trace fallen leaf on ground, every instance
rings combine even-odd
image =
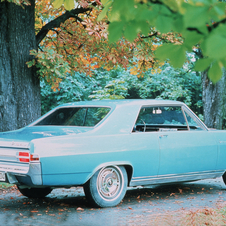
[[[187,187],[182,188],[185,190],[189,190],[191,188]]]
[[[84,211],[84,209],[80,207],[79,207],[75,210]]]

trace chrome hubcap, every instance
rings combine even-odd
[[[97,180],[97,188],[100,195],[106,200],[111,200],[111,201],[117,198],[120,194],[122,189],[123,179],[121,171],[118,167],[107,167],[105,168],[104,168],[99,172]]]

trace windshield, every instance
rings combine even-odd
[[[36,126],[45,125],[49,125],[66,126],[64,125],[71,126],[76,126],[93,127],[97,124],[107,115],[110,110],[110,108],[102,107],[68,107],[66,108],[60,108],[55,111],[34,125]]]

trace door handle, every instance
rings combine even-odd
[[[159,138],[167,137],[169,135],[160,135]]]

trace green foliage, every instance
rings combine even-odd
[[[75,5],[74,1],[70,0],[64,0],[64,6],[66,10],[70,10],[74,8],[75,6]]]
[[[56,0],[53,2],[53,6],[56,8],[58,8],[62,6],[64,2],[64,0]]]
[[[55,91],[52,89],[50,84],[46,82],[42,77],[41,82],[41,88],[42,108],[42,114],[46,113],[47,112],[53,108],[61,104],[71,102],[79,101],[88,99],[88,97],[95,88],[97,85],[96,81],[94,79],[78,73],[74,74],[76,75],[68,75],[60,81],[59,90],[57,88]]]
[[[165,45],[159,47],[156,51],[156,56],[162,60],[164,61],[168,59],[170,60],[172,66],[176,68],[178,68],[182,67],[186,59],[186,54],[185,56],[186,50],[186,49],[181,45],[174,46],[169,44],[165,44]],[[172,51],[176,54],[171,54],[172,52]]]
[[[103,19],[106,15],[108,11],[110,6],[111,6],[112,2],[112,0],[103,0],[101,1],[104,7],[101,13],[99,14],[98,19],[99,21]]]
[[[31,49],[30,54],[36,57],[38,56],[36,66],[39,70],[38,69],[38,74],[48,83],[49,83],[55,92],[59,84],[65,76],[66,73],[70,72],[71,69],[67,61],[64,60],[62,56],[52,49],[50,48],[45,48],[45,52],[39,52],[39,54],[36,50],[32,50]],[[35,63],[34,60],[27,63],[28,66],[32,66]]]
[[[5,189],[9,188],[13,186],[15,186],[15,185],[2,182],[0,182],[0,187],[1,189]]]
[[[29,68],[35,65],[36,61],[35,63],[35,59],[32,60],[27,62],[26,63]]]
[[[212,82],[215,83],[220,80],[222,74],[222,70],[219,64],[219,62],[214,62],[211,66],[208,72],[208,78],[209,76],[210,80],[214,81]]]
[[[108,38],[110,42],[114,42],[121,38],[122,36],[122,32],[123,24],[119,22],[112,22],[109,26],[108,31],[109,29],[109,34]]]
[[[75,5],[74,1],[70,0],[56,0],[53,2],[53,6],[56,8],[58,8],[62,6],[63,4],[66,10],[70,10],[74,8],[75,6]]]
[[[200,60],[199,58],[194,68],[195,70],[199,71],[203,71],[207,70],[207,69],[212,62],[212,59],[208,58],[203,59],[202,57]]]
[[[199,45],[202,51],[204,58],[211,60],[205,61],[205,68],[210,70],[208,74],[210,79],[215,83],[221,78],[222,74],[221,70],[226,64],[226,16],[225,12],[226,6],[226,2],[221,2],[217,0],[192,0],[188,1],[180,0],[174,1],[170,0],[154,1],[128,0],[124,1],[118,0],[113,0],[111,1],[105,1],[104,7],[107,9],[102,12],[100,19],[107,15],[110,22],[109,29],[109,41],[112,42],[116,41],[123,36],[130,41],[132,41],[136,38],[138,34],[142,34],[146,35],[149,28],[154,28],[162,33],[167,33],[173,31],[181,34],[183,38],[179,47],[178,43],[165,45],[159,48],[156,53],[159,59],[163,60],[168,59],[174,67],[181,67],[186,60],[186,51],[192,51],[194,45]],[[213,69],[217,69],[215,73],[213,73]],[[196,67],[197,71],[200,67],[200,66]]]
[[[151,31],[155,30],[157,34],[162,33],[170,33],[173,31],[175,35],[181,34],[180,40],[166,45],[161,46],[156,50],[156,55],[159,59],[164,60],[169,59],[172,65],[176,68],[181,67],[186,60],[186,53],[192,51],[195,45],[201,48],[203,57],[206,59],[204,67],[197,66],[196,70],[205,68],[209,70],[208,75],[211,80],[215,83],[220,80],[222,73],[222,68],[226,66],[226,16],[225,12],[226,6],[226,2],[217,0],[191,0],[187,1],[183,0],[162,0],[158,1],[138,0],[102,0],[102,11],[98,18],[100,20],[108,18],[109,23],[108,30],[109,34],[108,36],[109,42],[115,42],[123,37],[131,42],[136,39],[138,35],[150,37],[151,42],[155,42],[156,38]],[[57,8],[63,5],[67,10],[74,9],[74,1],[70,0],[54,0],[53,5]],[[87,7],[91,1],[86,0],[82,1],[77,1],[81,4],[85,2]],[[100,1],[96,0],[97,7],[100,7]],[[163,40],[167,43],[171,41]]]
[[[176,70],[166,64],[160,73],[156,73],[149,77],[145,79],[142,85],[138,90],[139,94],[142,98],[161,99],[165,99],[176,100],[184,102],[189,106],[197,113],[201,113],[202,102],[201,99],[201,77],[193,71],[189,71],[186,67],[180,70]]]
[[[97,100],[106,99],[124,99],[128,94],[128,89],[126,86],[125,81],[122,81],[121,79],[117,79],[115,80],[109,81],[107,85],[102,89],[96,90],[91,93],[93,94],[89,96],[89,98],[94,99],[99,99]]]
[[[95,70],[95,77],[88,77],[82,74],[77,73],[73,75],[67,75],[60,83],[59,90],[53,91],[48,84],[44,81],[41,82],[42,107],[42,113],[44,113],[56,106],[63,103],[85,100],[98,99],[120,99],[124,98],[133,99],[166,99],[182,101],[192,108],[197,114],[202,114],[201,85],[201,76],[192,70],[193,64],[191,60],[180,69],[174,69],[167,63],[162,67],[160,74],[156,69],[156,73],[152,74],[151,71],[147,71],[145,75],[140,77],[132,75],[127,71],[121,68],[115,70],[109,71],[102,69]],[[192,55],[190,59],[194,59]]]
[[[23,5],[27,6],[32,4],[30,2],[29,0],[7,0],[8,2],[12,2],[23,7]],[[4,0],[0,0],[0,2],[6,1]]]

